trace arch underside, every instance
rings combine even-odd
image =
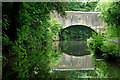
[[[84,26],[88,27],[96,32],[99,32],[100,28],[99,26],[94,27],[94,26],[83,24],[69,24],[71,25],[63,26],[62,29],[65,29],[69,27],[78,25],[79,26]]]
[[[60,40],[85,40],[92,35],[92,32],[96,32],[96,31],[87,26],[81,25],[73,25],[68,27],[67,27],[61,30],[60,35],[59,33]]]

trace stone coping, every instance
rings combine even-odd
[[[96,68],[82,68],[80,69],[51,69],[54,71],[65,71],[78,70],[94,70]]]
[[[116,42],[120,42],[120,39],[107,39],[107,41]]]
[[[102,13],[100,12],[88,12],[76,11],[64,11],[66,12],[77,13]]]
[[[67,12],[71,13],[69,12],[74,13],[102,13],[100,12],[88,12],[76,11],[65,11],[67,14]],[[56,13],[58,11],[52,11]]]

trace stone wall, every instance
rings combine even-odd
[[[99,17],[98,18],[98,14],[101,12],[87,12],[73,11],[66,11],[67,15],[66,18],[59,17],[61,16],[56,13],[57,12],[51,13],[52,15],[52,17],[57,18],[60,23],[62,24],[63,28],[63,29],[73,25],[82,25],[87,26],[91,28],[97,32],[99,32],[100,29],[101,33],[102,34],[105,29],[106,24],[107,25],[104,21],[105,20]]]

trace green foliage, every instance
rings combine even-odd
[[[120,2],[105,2],[102,0],[100,0],[98,4],[97,3],[97,7],[101,12],[102,13],[98,15],[103,18],[106,23],[107,21],[108,26],[107,24],[106,29],[104,33],[105,33],[104,36],[106,39],[119,39],[120,37],[120,32],[119,34],[120,28],[120,22],[119,24],[120,18],[119,14],[120,8]],[[104,39],[95,37],[94,36],[86,42],[88,42],[88,44],[89,50],[94,53],[97,52],[101,51],[102,53],[101,55],[106,59],[108,59],[120,61],[120,55],[119,51],[120,52],[118,44],[112,42],[104,41]]]
[[[65,12],[63,6],[65,5],[62,3],[52,2],[48,3],[40,2],[39,3],[35,2],[29,3],[31,2],[25,2],[21,3],[3,3],[3,7],[4,11],[3,16],[4,16],[3,21],[3,51],[4,59],[8,60],[7,66],[8,64],[9,68],[13,73],[8,74],[5,68],[5,66],[3,70],[4,74],[4,79],[8,79],[9,76],[11,80],[12,78],[13,74],[15,79],[22,78],[20,79],[27,78],[33,78],[36,76],[39,78],[48,78],[51,70],[50,65],[53,65],[59,57],[60,53],[57,51],[58,52],[52,51],[52,49],[50,44],[52,41],[52,37],[53,35],[57,35],[59,30],[61,29],[61,25],[54,19],[51,17],[50,16],[50,11],[51,13],[54,9],[55,10],[63,17],[65,16]],[[16,11],[16,13],[14,13],[15,16],[13,17],[13,12],[10,11]],[[14,31],[16,33],[14,34],[9,32],[11,32],[10,30]],[[35,72],[34,68],[37,67],[36,72]],[[8,8],[8,4],[11,7],[9,8]],[[35,73],[39,71],[39,73],[37,74]],[[8,13],[7,10],[7,8],[8,9]],[[6,59],[7,56],[8,59]],[[17,6],[17,10],[16,8]]]
[[[108,77],[108,80],[112,80],[114,78],[118,78],[119,80],[119,76],[120,72],[119,73],[120,68],[118,67],[120,67],[119,63],[115,62],[110,62],[102,60],[101,61],[97,61],[95,57],[95,66],[96,64],[95,69],[95,70],[96,75],[97,73],[96,78],[106,78],[107,79]]]
[[[119,37],[120,33],[119,30],[120,32],[120,27],[115,28],[117,27],[114,25],[113,26],[109,25],[110,26],[107,26],[105,31],[104,32],[104,36],[108,39],[120,39],[120,35]]]
[[[46,78],[46,79],[50,77],[51,67],[52,66],[56,64],[57,60],[59,60],[60,56],[60,52],[57,48],[56,51],[52,49],[51,44],[47,44],[46,46],[37,46],[37,49],[33,49],[30,51],[31,50],[25,52],[23,48],[24,53],[23,53],[19,51],[18,57],[15,58],[15,60],[14,67],[12,67],[14,71],[17,71],[18,73],[17,78],[23,78],[21,79],[28,78]],[[16,49],[17,51],[23,49],[20,47],[16,47],[19,49]]]
[[[69,79],[67,78],[71,79],[75,79],[86,78],[96,78],[96,76],[97,76],[95,72],[91,70],[69,70],[71,71],[67,70],[69,71],[54,71],[54,74],[52,75],[54,79],[57,78],[62,78]]]
[[[3,31],[2,40],[4,41],[3,44],[4,46],[9,44],[9,37],[5,34],[5,30],[6,32],[9,26],[9,21],[7,15],[3,15]]]
[[[88,40],[87,38],[87,44],[88,50],[92,53],[96,52],[95,51],[94,52],[95,48],[93,48],[94,41],[91,36]],[[93,51],[93,49],[94,49],[94,50]]]
[[[104,40],[102,47],[101,45],[101,50],[105,53],[103,54],[104,58],[115,59],[119,59],[120,57],[120,53],[118,52],[120,52],[118,44],[116,43],[105,41]]]
[[[87,44],[88,48],[89,51],[95,54],[101,54],[101,53],[100,49],[102,44],[103,46],[103,41],[105,41],[105,39],[99,32],[98,34],[93,32],[92,37],[87,40]]]
[[[109,38],[117,38],[115,37],[119,38],[120,36],[119,37],[120,32],[119,34],[120,28],[119,29],[120,25],[120,22],[119,24],[120,18],[120,14],[119,16],[120,10],[120,2],[105,2],[102,0],[100,0],[98,4],[97,3],[97,7],[100,11],[102,13],[98,15],[103,18],[105,22],[107,22],[108,25],[106,29],[106,33],[105,31],[106,35],[105,36]]]
[[[77,11],[90,12],[94,12],[98,2],[66,2],[67,6],[65,8],[66,11]],[[96,11],[97,11],[97,10],[96,9]]]
[[[115,60],[119,61],[120,57],[120,53],[118,52],[120,52],[119,47],[120,46],[116,43],[106,41],[104,37],[102,37],[99,33],[98,35],[94,33],[93,32],[93,36],[87,40],[87,42],[88,50],[92,53],[94,53],[96,55],[103,56],[103,58],[108,59]]]
[[[52,75],[50,76],[54,77],[52,78],[56,80],[55,78],[62,78],[66,79],[70,78],[71,79],[86,78],[90,78],[90,80],[93,80],[93,78],[98,78],[96,79],[101,78],[99,79],[103,78],[101,79],[105,78],[107,80],[113,80],[113,78],[119,79],[120,75],[119,77],[120,71],[119,72],[120,68],[120,64],[115,62],[107,62],[103,60],[98,60],[100,61],[96,60],[95,56],[92,57],[92,58],[94,62],[95,63],[91,63],[95,65],[94,68],[94,70],[74,70],[60,71],[54,71]]]
[[[52,18],[49,20],[50,28],[47,29],[51,30],[49,31],[53,33],[53,35],[58,35],[58,34],[60,31],[62,26],[61,25],[57,20],[58,19]]]
[[[98,3],[97,8],[98,6],[98,8],[101,12],[100,16],[103,18],[104,18],[105,22],[107,22],[109,26],[111,23],[112,25],[116,25],[116,27],[120,26],[119,20],[120,18],[119,14],[120,6],[120,2],[102,2],[102,0]]]

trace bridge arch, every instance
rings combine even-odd
[[[80,23],[75,23],[77,24],[72,24],[65,26],[62,27],[62,31],[63,30],[70,27],[75,26],[83,26],[87,27],[96,32],[98,32],[100,31],[96,29],[96,28],[89,25]]]
[[[51,13],[51,15],[52,17],[57,19],[60,23],[62,25],[62,29],[66,28],[72,25],[84,25],[89,27],[95,31],[97,32],[101,32],[101,34],[103,34],[105,29],[106,24],[107,25],[104,21],[105,20],[99,17],[98,18],[98,14],[101,12],[87,12],[73,11],[65,11],[67,15],[66,18],[62,18],[57,12]],[[56,37],[57,41],[59,38]]]
[[[71,25],[63,27],[61,31],[62,31],[70,27],[79,26],[83,26],[89,28],[95,32],[97,33],[97,31],[92,27],[88,25],[82,24],[74,24],[72,25]]]
[[[81,38],[83,40],[82,38],[86,38],[86,39],[90,37],[91,35],[92,37],[92,32],[94,32],[98,33],[90,27],[89,26],[81,25],[71,25],[67,27],[62,29],[60,33],[59,34],[59,38],[60,40],[64,40],[66,39],[64,38],[68,36],[75,39],[76,37],[76,40],[81,40],[80,39]],[[65,38],[67,39],[69,38]],[[85,36],[82,36],[83,35]],[[73,40],[73,39],[72,38],[72,40]],[[65,36],[65,37],[64,37],[64,36]],[[77,38],[78,38],[78,39],[77,39]]]

